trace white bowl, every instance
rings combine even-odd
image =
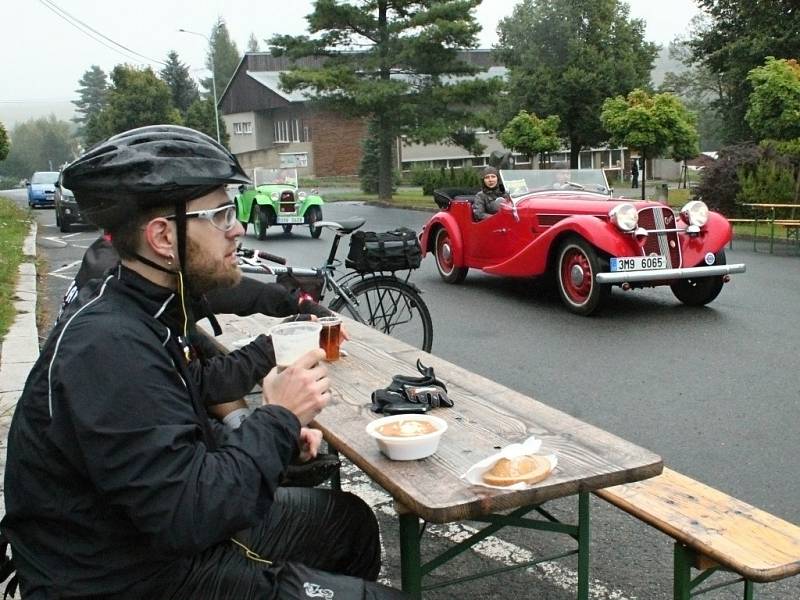
[[[407,415],[393,415],[377,419],[369,423],[366,427],[366,432],[375,439],[381,452],[393,460],[414,460],[424,458],[436,452],[440,439],[447,428],[447,422],[438,417],[425,414],[409,414]],[[383,435],[377,430],[382,426],[399,421],[418,421],[430,423],[437,430],[426,434],[404,437]]]

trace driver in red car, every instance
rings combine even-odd
[[[500,181],[497,169],[491,166],[486,166],[482,172],[482,190],[476,194],[473,206],[473,216],[474,220],[479,221],[485,219],[499,211],[502,204],[505,200],[505,189]]]

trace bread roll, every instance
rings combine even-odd
[[[483,479],[488,485],[507,486],[522,482],[530,484],[540,481],[548,476],[551,467],[550,462],[546,457],[530,455],[524,455],[511,459],[501,458],[488,470],[483,475]]]

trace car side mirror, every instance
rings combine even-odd
[[[31,182],[27,180],[25,182],[25,186],[28,187],[32,186],[31,185]]]
[[[59,182],[55,182],[54,185],[54,187],[59,188],[61,188],[61,184]]]

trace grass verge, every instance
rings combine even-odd
[[[13,300],[19,265],[23,261],[22,246],[24,240],[29,231],[31,220],[30,214],[17,206],[14,202],[4,197],[0,197],[0,338],[5,336],[16,314]]]

